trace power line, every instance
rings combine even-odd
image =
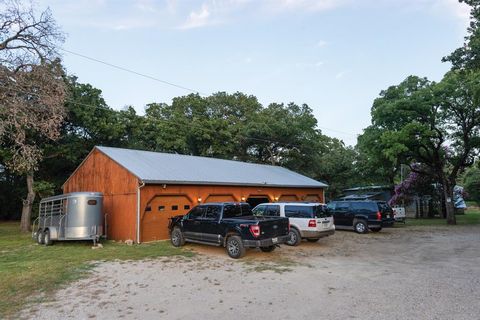
[[[318,128],[331,131],[334,132],[335,132],[346,135],[357,137],[358,135],[359,134],[350,133],[333,129],[327,127],[319,126],[317,125]]]
[[[188,91],[194,93],[200,94],[206,96],[207,94],[201,92],[193,89],[164,80],[139,72],[120,66],[101,60],[88,56],[65,49],[61,47],[57,48],[63,51],[83,58],[89,60],[102,64],[121,70],[130,73],[155,81],[171,86]]]
[[[249,137],[241,135],[236,135],[236,137],[248,140],[263,141],[261,142],[276,143],[288,147],[292,147],[300,149],[299,145],[283,142],[277,140],[265,139],[261,138]],[[97,105],[86,104],[69,99],[65,99],[65,102],[80,106],[89,107],[89,108],[107,110],[112,110],[109,106],[104,107]],[[23,94],[31,95],[40,98],[42,97],[39,94],[25,91],[23,90],[11,88],[6,86],[1,86],[8,90]],[[181,124],[177,123],[168,122],[167,120],[161,120],[166,122],[170,125],[174,125],[181,126]],[[334,131],[336,130],[330,129]],[[324,128],[327,129],[329,128]]]
[[[208,95],[199,91],[167,81],[136,71],[120,66],[98,59],[65,49],[59,47],[58,49],[77,56],[99,63],[130,73],[152,80],[188,91],[206,96]],[[357,137],[357,134],[350,133],[317,125],[318,128],[338,133],[354,137]]]
[[[249,140],[264,141],[262,142],[276,143],[285,146],[291,147],[300,148],[298,145],[294,145],[292,144],[279,141],[259,138],[249,137],[241,135],[236,135],[236,137]],[[65,102],[70,103],[77,105],[96,109],[111,110],[108,106],[105,108],[101,106],[82,103],[68,99],[65,99]],[[38,94],[25,91],[18,89],[11,88],[4,86],[3,87],[7,90],[23,94],[35,96],[39,98],[41,98],[42,97]],[[175,125],[180,127],[182,125],[179,123],[169,122],[166,120],[161,120],[164,121],[170,125]]]

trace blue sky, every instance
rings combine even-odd
[[[438,81],[450,67],[440,59],[461,45],[468,21],[468,7],[453,0],[165,0],[110,0],[39,0],[39,9],[49,6],[58,22],[67,34],[65,49],[82,54],[208,94],[219,91],[233,92],[238,91],[257,96],[261,103],[284,102],[306,103],[312,108],[323,133],[340,138],[347,144],[354,145],[358,134],[370,123],[370,110],[373,100],[381,90],[398,83],[411,74],[422,76]],[[79,76],[79,81],[89,83],[102,90],[107,103],[117,110],[131,104],[142,115],[145,104],[153,102],[170,102],[172,98],[189,92],[87,60],[65,52],[64,63],[68,72]]]

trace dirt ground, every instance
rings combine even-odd
[[[348,231],[338,231],[335,235],[315,243],[304,242],[298,247],[283,246],[272,253],[264,253],[258,250],[248,250],[246,257],[240,260],[231,260],[222,248],[188,244],[185,248],[200,253],[193,258],[176,257],[136,262],[112,262],[98,264],[88,278],[76,282],[56,293],[53,300],[30,306],[21,313],[21,318],[54,319],[236,319],[244,318],[277,319],[480,319],[480,226],[459,227],[417,227],[385,229],[376,234],[359,235]]]

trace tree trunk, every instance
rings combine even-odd
[[[21,219],[21,223],[20,227],[22,232],[27,232],[31,231],[31,221],[32,209],[33,203],[35,199],[35,193],[33,188],[33,184],[34,180],[33,172],[27,173],[27,190],[28,190],[26,199],[23,200],[23,203]]]
[[[420,216],[423,218],[425,218],[425,216],[423,204],[423,200],[420,196],[419,200],[419,204]]]
[[[439,214],[440,218],[446,219],[446,213],[445,198],[445,194],[442,189],[442,193],[440,201],[440,208]]]
[[[455,225],[456,224],[456,220],[453,202],[453,192],[451,186],[451,184],[447,182],[447,181],[444,177],[443,182],[443,188],[445,201],[445,205],[447,224],[451,225]]]

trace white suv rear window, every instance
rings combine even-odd
[[[317,218],[331,216],[325,211],[323,206],[318,205],[306,206],[290,205],[286,205],[285,208],[285,216],[291,218]]]

